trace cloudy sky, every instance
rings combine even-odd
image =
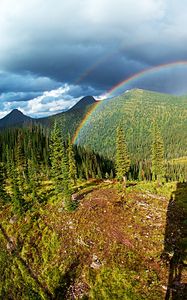
[[[187,4],[186,0],[67,0],[0,0],[0,7],[0,118],[14,108],[18,108],[28,115],[40,117],[56,113],[70,107],[84,95],[93,95],[98,99],[119,82],[137,73],[152,67],[177,61],[187,61]],[[157,70],[127,84],[122,88],[128,89],[137,87],[175,94],[187,94],[187,62],[186,63]],[[114,92],[124,92],[122,90]]]

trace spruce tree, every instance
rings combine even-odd
[[[54,184],[55,188],[55,190],[57,194],[62,191],[62,169],[63,151],[63,147],[61,133],[59,127],[58,127],[56,122],[55,121],[54,127],[51,133],[50,148],[50,152],[51,170],[51,174],[52,180]]]
[[[23,181],[22,176],[23,176],[22,171],[21,173],[22,167],[21,160],[19,160],[20,155],[19,157],[18,153],[19,153],[17,146],[16,144],[16,150],[15,159],[14,157],[12,149],[8,148],[8,145],[6,148],[6,171],[8,178],[11,190],[11,199],[13,206],[13,212],[19,215],[23,214],[26,208],[25,203],[23,196],[23,186],[20,185]]]
[[[19,189],[22,196],[25,194],[26,174],[26,164],[24,152],[23,147],[24,136],[22,131],[19,131],[18,133],[15,150],[15,165],[17,176],[16,180],[18,185],[19,185]]]
[[[38,198],[37,191],[37,187],[38,189],[40,179],[39,174],[39,170],[37,170],[37,167],[33,153],[32,154],[31,159],[28,159],[27,163],[28,175],[28,184],[27,182],[28,187],[28,191],[31,197],[31,199],[33,203],[39,200]]]
[[[5,169],[6,167],[6,172],[8,179],[11,179],[12,172],[13,158],[13,152],[11,148],[10,150],[7,144],[6,146],[6,151],[5,149],[6,153],[6,162]]]
[[[164,155],[164,146],[162,137],[160,131],[156,122],[154,121],[152,128],[153,141],[152,144],[151,154],[152,168],[151,167],[152,175],[152,179],[155,180],[161,181],[165,175]]]
[[[123,179],[124,181],[126,181],[126,175],[129,170],[130,166],[130,161],[125,140],[123,131],[121,127],[119,127],[117,128],[116,147],[116,157],[115,161],[116,173],[117,178],[121,183]]]

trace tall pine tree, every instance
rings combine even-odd
[[[52,180],[54,184],[55,188],[55,190],[57,194],[62,191],[62,177],[63,179],[62,173],[62,169],[63,151],[63,147],[61,133],[59,127],[58,127],[56,122],[55,121],[54,127],[51,133],[50,148],[50,152],[51,170],[51,174]]]
[[[15,149],[14,157],[15,159],[15,164],[16,170],[14,171],[18,174],[15,176],[17,176],[16,180],[19,187],[20,195],[21,193],[23,197],[26,192],[26,162],[24,150],[23,144],[24,146],[24,136],[23,131],[19,130],[16,142]]]
[[[165,174],[164,155],[164,146],[162,137],[156,121],[153,122],[152,131],[153,139],[151,152],[152,170],[151,168],[152,174],[152,179],[155,180],[161,181],[164,178]]]
[[[123,131],[121,127],[119,127],[117,128],[116,147],[116,157],[115,161],[116,173],[117,178],[121,183],[124,179],[124,183],[126,180],[126,175],[129,170],[130,166],[130,161],[127,149],[126,141],[125,140]]]

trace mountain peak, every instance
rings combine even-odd
[[[96,103],[96,101],[93,96],[86,96],[82,98],[69,110],[71,110],[84,109],[86,106],[91,105],[95,103]]]
[[[18,114],[21,115],[25,115],[18,109],[13,109],[6,117],[9,115],[17,114],[18,116]]]
[[[17,125],[22,125],[24,123],[32,120],[33,119],[28,116],[24,115],[21,111],[17,109],[13,109],[12,111],[0,120],[0,127],[11,127]]]
[[[92,96],[89,95],[84,97],[78,102],[82,101],[83,102],[90,103],[94,103],[96,101],[93,96]]]

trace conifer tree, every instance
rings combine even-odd
[[[16,180],[18,185],[19,185],[19,189],[22,194],[26,193],[25,192],[25,186],[26,176],[25,172],[26,168],[25,155],[24,157],[23,142],[24,138],[23,137],[23,132],[19,131],[16,143],[15,154],[15,166],[17,174],[17,176]]]
[[[56,122],[55,121],[54,127],[51,133],[50,147],[50,151],[51,171],[51,176],[55,186],[55,190],[57,194],[58,193],[62,191],[62,169],[63,151],[63,147],[61,134]]]
[[[27,162],[28,174],[28,186],[29,192],[31,196],[32,201],[34,202],[38,200],[37,197],[37,188],[39,185],[39,177],[38,172],[35,161],[35,159],[33,153],[30,160],[29,158]]]
[[[122,180],[126,181],[126,175],[129,170],[130,166],[130,160],[128,155],[127,146],[125,140],[123,131],[121,127],[119,127],[117,128],[116,147],[116,157],[115,161],[116,173],[117,179],[122,182]]]
[[[69,178],[72,183],[73,181],[73,184],[76,184],[77,176],[77,171],[75,157],[73,149],[73,147],[70,136],[69,134],[68,143],[68,156],[69,172]]]
[[[155,180],[161,181],[165,175],[164,155],[164,146],[162,137],[160,131],[156,122],[154,121],[152,129],[153,140],[152,145],[151,153],[152,167],[151,172],[152,170],[152,179]]]
[[[22,171],[23,165],[22,165],[20,157],[22,157],[20,150],[17,149],[22,149],[20,147],[21,143],[19,143],[19,146],[16,143],[15,156],[16,157],[14,157],[12,149],[10,149],[7,145],[6,150],[6,170],[11,190],[11,199],[13,206],[13,208],[14,212],[20,215],[25,211],[25,202],[23,196],[23,176]]]
[[[138,177],[138,180],[141,181],[143,180],[144,176],[143,165],[141,160],[139,163]]]
[[[12,174],[13,157],[12,149],[11,151],[8,146],[9,145],[6,145],[6,151],[5,149],[6,153],[6,171],[8,179],[10,179]]]

